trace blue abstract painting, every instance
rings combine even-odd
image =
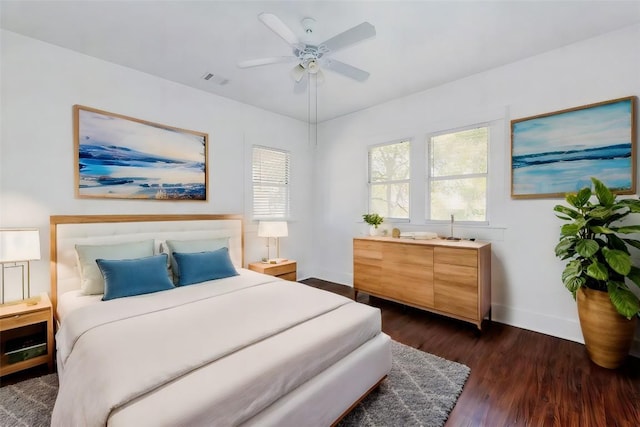
[[[564,197],[566,193],[575,192],[586,186],[591,186],[590,177],[596,177],[618,194],[630,194],[635,192],[635,131],[634,126],[635,96],[538,116],[511,121],[512,143],[512,198]]]
[[[76,193],[77,197],[171,200],[207,200],[207,134],[174,128],[77,105],[74,106],[76,151],[77,156]]]

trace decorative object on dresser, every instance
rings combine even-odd
[[[409,240],[386,237],[366,237],[353,239],[354,281],[355,292],[361,292],[472,323],[481,329],[483,318],[490,316],[491,302],[491,243],[465,241],[450,241],[438,239],[422,240]]]
[[[376,213],[368,213],[362,215],[364,222],[370,225],[369,234],[373,236],[379,235],[378,226],[383,223],[384,219],[383,217]]]
[[[280,263],[287,260],[280,257],[279,248],[279,237],[288,237],[288,226],[286,221],[260,221],[258,227],[258,236],[267,238],[267,258],[264,259],[270,263]],[[276,248],[276,258],[271,258],[270,249],[270,245],[269,243],[271,238],[275,238]]]
[[[250,270],[292,281],[297,281],[297,263],[293,260],[287,260],[280,263],[274,263],[262,262],[250,263],[248,267]]]
[[[207,157],[208,134],[167,126],[79,105],[74,105],[75,173],[75,192],[77,198],[104,198],[158,200],[187,200],[206,201],[208,176]]]
[[[36,303],[30,304],[25,302],[0,306],[0,376],[2,376],[43,364],[48,364],[49,369],[53,369],[53,312],[51,302],[47,294],[43,293]]]
[[[18,271],[21,278],[21,289],[22,301],[26,298],[30,298],[30,261],[41,259],[40,248],[39,229],[17,229],[0,229],[0,264],[2,264],[1,281],[2,282],[0,303],[5,303],[6,297],[5,295],[6,287],[5,283],[10,275],[6,274],[7,270]]]
[[[565,199],[570,206],[557,205],[553,208],[558,218],[569,222],[562,226],[559,241],[555,248],[555,255],[563,260],[569,260],[562,274],[563,283],[577,301],[579,318],[587,352],[592,361],[602,367],[613,369],[623,365],[631,347],[640,310],[640,300],[630,289],[626,279],[640,287],[640,268],[634,265],[630,247],[640,248],[640,241],[625,235],[640,233],[640,224],[630,222],[628,215],[640,212],[640,199],[618,199],[602,181],[592,177],[597,202],[591,202],[592,192],[590,185],[577,192],[568,194]]]

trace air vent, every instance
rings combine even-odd
[[[201,77],[201,78],[207,81],[215,83],[222,86],[222,85],[226,85],[229,81],[228,79],[218,75],[208,72]]]

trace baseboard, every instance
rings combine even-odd
[[[584,341],[580,327],[579,321],[552,316],[521,310],[511,308],[496,304],[492,304],[492,319],[497,322],[564,339],[584,344]],[[640,358],[640,333],[638,330],[630,351],[631,355]]]
[[[335,271],[325,270],[320,270],[317,275],[313,276],[318,278],[338,284],[346,286],[353,287],[353,274],[347,274]]]
[[[584,343],[578,320],[566,319],[528,311],[515,309],[497,304],[492,304],[492,320],[509,325],[580,343]]]

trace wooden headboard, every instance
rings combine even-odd
[[[229,237],[229,250],[232,261],[236,267],[244,267],[244,232],[242,215],[224,214],[173,214],[169,215],[56,215],[50,217],[50,246],[51,298],[54,313],[56,313],[58,295],[76,289],[80,289],[80,280],[76,259],[75,244],[107,244],[148,239],[153,239],[159,242],[168,239],[184,240]]]

